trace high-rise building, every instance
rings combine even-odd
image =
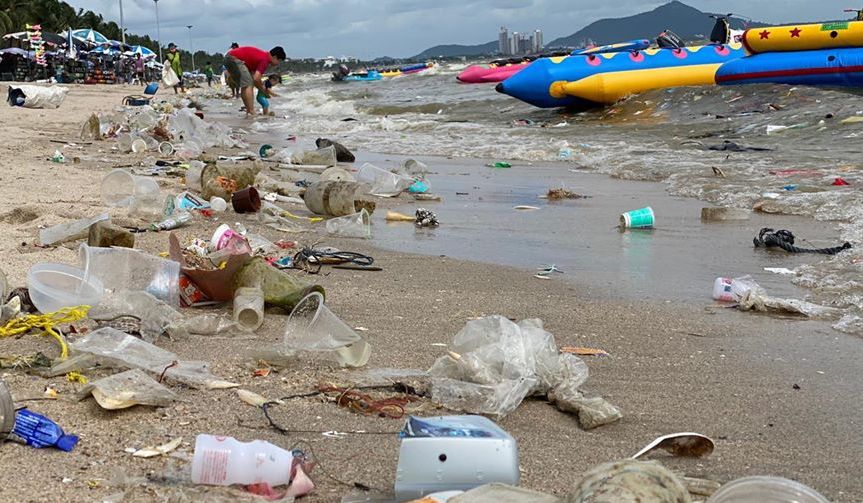
[[[519,55],[519,48],[518,41],[520,36],[519,32],[513,32],[510,41],[510,55]]]
[[[542,31],[540,29],[536,29],[534,34],[533,47],[533,53],[539,53],[543,50],[544,44]]]
[[[508,55],[512,54],[511,49],[511,43],[509,37],[508,28],[501,26],[499,34],[499,41],[498,52],[503,55]]]

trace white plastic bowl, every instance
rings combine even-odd
[[[28,273],[27,282],[30,297],[33,304],[40,312],[47,313],[54,312],[62,308],[83,305],[95,306],[99,303],[105,293],[101,282],[93,277],[85,282],[83,270],[68,265],[51,263],[44,263],[33,266]]]

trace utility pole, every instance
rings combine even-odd
[[[126,37],[124,24],[123,5],[123,1],[119,0],[120,25],[121,33],[121,40],[124,46],[126,45]],[[125,50],[125,48],[122,49]]]
[[[193,46],[192,35],[192,31],[193,25],[187,25],[187,27],[189,31],[189,43],[191,56],[192,72],[193,74],[195,71],[194,48]]]
[[[157,29],[157,41],[159,56],[159,60],[160,64],[163,60],[160,32],[159,18],[158,11],[158,0],[153,0],[155,5],[155,9]]]

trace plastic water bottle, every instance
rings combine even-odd
[[[231,437],[225,437],[202,434],[197,436],[192,464],[192,482],[197,484],[220,485],[267,483],[272,486],[287,485],[290,481],[294,462],[298,459],[293,452],[283,449],[264,441],[241,442]]]

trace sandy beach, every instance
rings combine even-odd
[[[863,354],[860,338],[833,331],[828,323],[797,318],[768,316],[721,308],[709,300],[709,285],[688,301],[671,302],[672,295],[625,297],[606,293],[621,287],[618,274],[565,274],[548,281],[534,280],[532,264],[541,265],[545,259],[521,263],[496,258],[490,250],[482,261],[463,260],[467,252],[448,255],[429,245],[425,255],[396,251],[404,230],[386,231],[386,242],[325,238],[325,244],[374,256],[379,273],[329,269],[317,276],[291,272],[326,288],[329,308],[352,327],[362,327],[373,351],[367,368],[428,369],[468,320],[495,313],[514,319],[541,318],[560,346],[602,347],[611,356],[585,358],[591,374],[585,388],[589,394],[601,395],[622,410],[623,420],[587,432],[573,418],[541,400],[528,400],[499,424],[518,440],[522,486],[564,497],[585,470],[604,462],[629,457],[657,436],[678,431],[698,431],[716,440],[716,450],[707,458],[689,459],[660,454],[653,457],[673,470],[722,483],[748,475],[776,475],[804,482],[836,502],[863,501],[863,482],[857,472],[863,446],[859,403],[863,382],[857,370]],[[273,419],[296,434],[283,435],[269,427],[260,410],[241,402],[234,390],[203,391],[172,386],[181,399],[168,407],[104,411],[90,398],[77,402],[75,394],[82,387],[61,377],[47,379],[6,368],[0,372],[19,404],[46,415],[82,440],[71,453],[6,443],[0,447],[0,495],[4,501],[254,501],[240,489],[194,486],[186,479],[196,434],[210,433],[310,450],[320,465],[311,475],[318,487],[304,502],[337,502],[357,484],[387,492],[393,487],[402,420],[364,416],[315,397],[295,399],[273,409]],[[27,269],[40,262],[77,263],[77,241],[46,249],[34,246],[40,228],[102,212],[98,183],[111,168],[139,163],[146,155],[111,152],[112,140],[81,144],[78,131],[90,113],[111,111],[138,89],[124,86],[74,86],[57,111],[0,107],[0,128],[6,141],[0,147],[0,200],[2,267],[12,286],[25,286]],[[270,309],[263,327],[253,336],[159,339],[158,345],[184,358],[210,362],[214,374],[270,399],[312,391],[319,382],[349,384],[348,372],[310,361],[255,378],[256,362],[247,356],[260,346],[281,341],[286,313]],[[176,232],[182,241],[210,236],[218,223],[240,223],[272,240],[295,239],[307,245],[323,239],[319,231],[285,234],[259,224],[255,217],[228,213],[217,222],[198,220]],[[0,355],[43,353],[54,358],[58,350],[49,339],[30,335],[0,340]],[[124,449],[159,445],[181,436],[184,441],[173,455],[148,459],[131,457]],[[168,251],[167,233],[138,234],[136,247],[153,255]],[[457,160],[458,169],[439,169],[442,187],[458,186],[465,160]],[[360,161],[403,158],[370,152],[348,142]],[[163,191],[177,194],[183,190],[182,178],[158,178]],[[582,179],[585,191],[603,192],[610,180]],[[47,384],[59,391],[57,400],[23,400],[42,396]],[[831,232],[799,219],[821,239],[832,239]],[[446,414],[425,399],[419,415]],[[467,213],[495,202],[489,198],[474,198]],[[333,437],[322,434],[332,430],[377,432]],[[123,209],[110,210],[114,223],[129,223]],[[61,165],[49,159],[60,148],[68,161]],[[446,239],[443,232],[422,234],[423,241]],[[749,229],[726,232],[735,239],[751,236]],[[411,208],[405,199],[380,206]],[[87,373],[91,379],[113,373],[103,369]],[[538,185],[551,186],[559,181],[551,174]],[[693,259],[686,271],[699,272],[700,260]],[[706,278],[716,277],[705,259]],[[441,211],[455,216],[458,204]],[[308,138],[299,138],[304,148],[313,148]],[[518,221],[508,232],[517,239]],[[663,192],[656,183],[648,190]]]

